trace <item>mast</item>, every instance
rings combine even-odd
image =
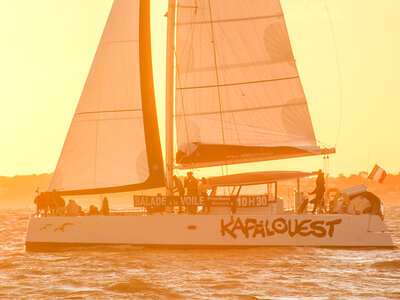
[[[174,95],[174,56],[175,22],[175,12],[176,0],[168,0],[168,8],[167,35],[167,41],[166,64],[166,139],[165,143],[166,151],[166,192],[167,196],[173,196],[173,166],[174,160],[173,133],[173,109],[174,103],[173,99]]]

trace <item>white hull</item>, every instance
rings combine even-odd
[[[69,246],[109,244],[114,245],[178,246],[191,246],[195,247],[214,246],[234,247],[239,246],[306,246],[329,247],[393,247],[391,236],[381,218],[375,215],[278,215],[181,215],[168,214],[144,216],[138,215],[116,216],[53,217],[36,218],[32,217],[29,222],[26,240],[27,251],[46,246]]]

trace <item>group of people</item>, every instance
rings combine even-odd
[[[42,214],[46,216],[49,214],[55,216],[65,215],[66,206],[65,201],[54,189],[53,192],[43,192],[41,193],[35,198],[34,203],[36,204],[37,208],[37,215]]]
[[[200,185],[198,180],[193,176],[193,172],[188,172],[186,177],[184,179],[184,184],[182,184],[181,180],[175,175],[173,176],[174,186],[174,193],[178,192],[179,196],[184,196],[185,194],[185,187],[186,189],[186,195],[191,196],[198,196],[196,195],[206,196],[208,191],[211,187],[208,183],[206,178],[202,177]]]
[[[186,177],[184,179],[184,184],[175,174],[173,177],[173,184],[174,182],[173,191],[174,193],[178,193],[179,196],[196,196],[200,195],[203,196],[207,196],[207,191],[210,187],[205,177],[202,178],[200,182],[193,176],[193,172],[188,172]],[[178,213],[180,214],[185,212],[189,214],[197,214],[197,206],[189,206],[185,208],[179,205],[179,209]],[[146,207],[147,212],[151,214],[154,213],[161,213],[167,210],[165,207]],[[205,205],[204,212],[206,212],[210,210],[209,206]],[[161,194],[156,195],[161,197]]]
[[[49,215],[54,216],[84,216],[85,214],[81,206],[77,204],[75,200],[71,199],[69,200],[67,206],[65,201],[59,194],[55,189],[51,192],[41,192],[34,200],[35,205],[36,203],[37,209],[36,214],[41,216],[45,216]],[[88,215],[109,215],[109,206],[107,197],[104,197],[102,207],[100,211],[92,204],[89,209]]]
[[[212,188],[208,183],[207,179],[204,177],[201,178],[200,182],[193,176],[193,172],[188,172],[186,177],[184,179],[184,183],[182,183],[180,179],[175,175],[173,177],[174,184],[174,188],[173,193],[177,192],[181,196],[208,196],[207,191]],[[197,213],[197,206],[188,206],[186,212],[192,214]],[[204,212],[210,212],[210,207],[207,202],[204,208]],[[183,206],[179,206],[179,213],[183,213],[182,207]],[[186,188],[186,193],[184,192]]]
[[[109,205],[107,197],[104,197],[103,199],[102,206],[100,210],[95,206],[94,205],[90,205],[88,215],[109,215]]]

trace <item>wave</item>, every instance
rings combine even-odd
[[[389,261],[382,261],[376,262],[372,264],[372,267],[378,268],[393,269],[400,269],[400,260],[391,260]]]
[[[154,296],[161,296],[169,298],[183,298],[182,296],[175,292],[170,288],[160,286],[156,283],[149,283],[139,279],[135,278],[131,278],[125,282],[121,282],[109,285],[106,290],[116,293],[143,294]]]
[[[15,268],[16,264],[9,262],[0,262],[0,270],[8,269],[12,269]]]

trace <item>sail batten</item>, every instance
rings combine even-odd
[[[238,112],[253,111],[258,110],[273,109],[287,107],[301,105],[307,105],[307,102],[296,102],[294,103],[278,105],[266,106],[251,107],[233,110],[203,112],[195,113],[176,114],[177,117],[185,117],[198,116],[205,115],[220,114],[224,114]]]
[[[240,1],[220,0],[216,1],[202,0],[178,0],[177,17],[176,57],[177,61],[176,98],[175,112],[178,150],[176,158],[177,164],[184,168],[192,168],[213,165],[219,165],[313,155],[320,152],[317,146],[305,95],[302,87],[292,51],[282,9],[279,0],[256,0]]]
[[[164,186],[164,173],[154,96],[150,42],[150,17],[148,0],[115,0],[113,5],[74,116],[61,154],[49,188],[58,190],[62,195],[77,195],[122,192]]]

